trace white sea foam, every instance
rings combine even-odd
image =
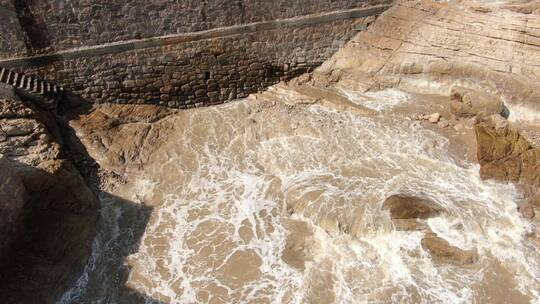
[[[246,117],[235,115],[236,111],[247,105],[239,103],[216,110],[191,115],[185,130],[169,140],[166,163],[149,165],[142,182],[135,182],[134,197],[151,198],[150,192],[161,193],[164,200],[157,202],[138,251],[127,258],[134,271],[128,281],[130,287],[165,303],[195,303],[201,301],[200,291],[215,293],[220,290],[228,302],[253,303],[266,299],[273,303],[306,303],[311,295],[331,291],[336,303],[478,303],[485,273],[492,270],[495,261],[515,276],[511,279],[522,293],[538,301],[540,250],[523,239],[530,228],[515,209],[516,190],[513,186],[484,181],[479,177],[477,165],[457,166],[448,154],[448,139],[402,118],[362,117],[349,113],[342,113],[316,105],[306,105],[301,117],[289,116],[288,108],[274,116],[272,121],[259,120],[260,129],[239,129]],[[382,202],[390,195],[403,192],[430,198],[445,211],[442,216],[427,220],[428,226],[438,235],[459,248],[476,250],[481,258],[476,264],[469,267],[435,263],[421,245],[423,232],[395,231],[387,212],[381,210]],[[315,246],[303,272],[286,264],[281,258],[288,232],[283,222],[291,218],[308,223],[314,232]],[[233,286],[222,270],[237,251],[252,251],[260,257],[259,274],[242,286]],[[409,100],[402,93],[391,91],[372,96],[348,96],[354,101],[380,112]],[[308,133],[283,133],[276,127],[301,121],[304,129],[312,128]],[[247,229],[252,237],[247,239],[239,232]]]
[[[410,102],[411,98],[408,94],[400,90],[396,89],[386,89],[379,91],[371,92],[367,92],[363,93],[349,90],[341,90],[340,92],[346,97],[350,100],[355,103],[369,108],[381,112],[390,109],[398,105]]]
[[[525,122],[532,123],[540,125],[540,112],[536,107],[536,109],[529,106],[516,104],[518,105],[507,104],[510,114],[508,117],[509,120],[515,122]]]

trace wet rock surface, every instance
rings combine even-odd
[[[523,189],[530,201],[534,203],[534,198],[537,194],[540,188],[540,149],[532,146],[530,142],[517,131],[511,128],[508,122],[499,116],[492,116],[481,121],[475,126],[475,130],[477,138],[477,154],[478,160],[481,166],[480,172],[482,177],[488,179],[496,179],[502,181],[514,182]],[[531,217],[535,214],[527,207],[523,207],[526,212],[526,217]]]
[[[398,194],[387,198],[383,204],[383,210],[389,210],[392,219],[425,219],[439,215],[444,210],[431,200],[408,195]]]
[[[455,263],[462,265],[472,264],[478,259],[477,254],[472,250],[463,250],[457,247],[450,245],[449,242],[439,237],[434,233],[427,233],[425,237],[421,240],[422,247],[428,251],[431,255],[434,260],[438,262]]]

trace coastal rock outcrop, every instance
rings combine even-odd
[[[508,121],[497,115],[493,115],[480,121],[475,126],[475,130],[477,142],[477,155],[478,161],[481,167],[480,172],[482,178],[487,179],[494,179],[506,182],[513,182],[520,188],[524,195],[525,199],[518,204],[518,211],[526,218],[531,219],[535,217],[535,211],[533,206],[540,207],[540,168],[540,149],[534,146],[523,136],[516,130],[511,127]]]
[[[475,125],[475,130],[477,138],[477,155],[481,168],[480,172],[482,177],[486,179],[496,179],[504,181],[515,182],[522,185],[528,186],[531,188],[540,188],[540,150],[532,146],[531,143],[518,132],[510,127],[508,122],[499,116],[491,116]]]
[[[52,118],[22,101],[7,88],[2,88],[0,103],[0,168],[2,172],[2,179],[0,183],[0,208],[2,215],[0,222],[0,295],[3,303],[54,303],[61,294],[68,288],[87,261],[98,215],[99,205],[96,196],[86,185],[84,180],[75,167],[62,153],[61,141]]]
[[[315,72],[311,83],[319,82],[338,87],[354,88],[360,91],[376,91],[386,88],[398,88],[411,92],[449,96],[453,87],[465,88],[477,96],[496,96],[512,111],[513,107],[518,106],[538,111],[540,68],[538,64],[540,57],[540,41],[538,34],[538,19],[504,7],[537,7],[535,3],[515,3],[511,5],[506,1],[450,1],[413,0],[407,1],[397,1],[395,5],[383,14],[364,32],[360,33]],[[491,108],[497,109],[499,102],[489,102]],[[485,103],[477,99],[472,101],[480,106]],[[476,106],[466,107],[467,112]]]

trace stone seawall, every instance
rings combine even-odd
[[[0,60],[0,65],[29,73],[34,73],[45,79],[58,83],[89,101],[97,103],[145,103],[166,105],[171,107],[184,108],[213,104],[244,97],[283,80],[288,80],[315,67],[328,58],[342,45],[359,30],[362,30],[389,6],[375,6],[368,8],[363,8],[227,27],[192,33],[163,36],[68,50],[30,57]]]
[[[180,1],[162,0],[131,0],[115,1],[73,0],[69,1],[61,0],[12,0],[13,6],[20,16],[23,29],[33,42],[26,55],[55,52],[76,47],[83,47],[121,41],[203,31],[221,27],[276,20],[349,9],[369,7],[376,5],[388,4],[393,0],[275,0],[271,1],[257,0],[184,0]]]

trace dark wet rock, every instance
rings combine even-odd
[[[444,263],[452,263],[462,265],[472,264],[478,260],[477,253],[473,250],[464,250],[457,247],[451,245],[445,240],[439,237],[434,233],[427,233],[421,242],[423,248],[430,253],[432,258],[435,262]]]
[[[383,210],[389,210],[392,219],[425,219],[439,215],[443,210],[434,202],[428,199],[412,196],[400,194],[393,195],[386,199],[382,206]]]

